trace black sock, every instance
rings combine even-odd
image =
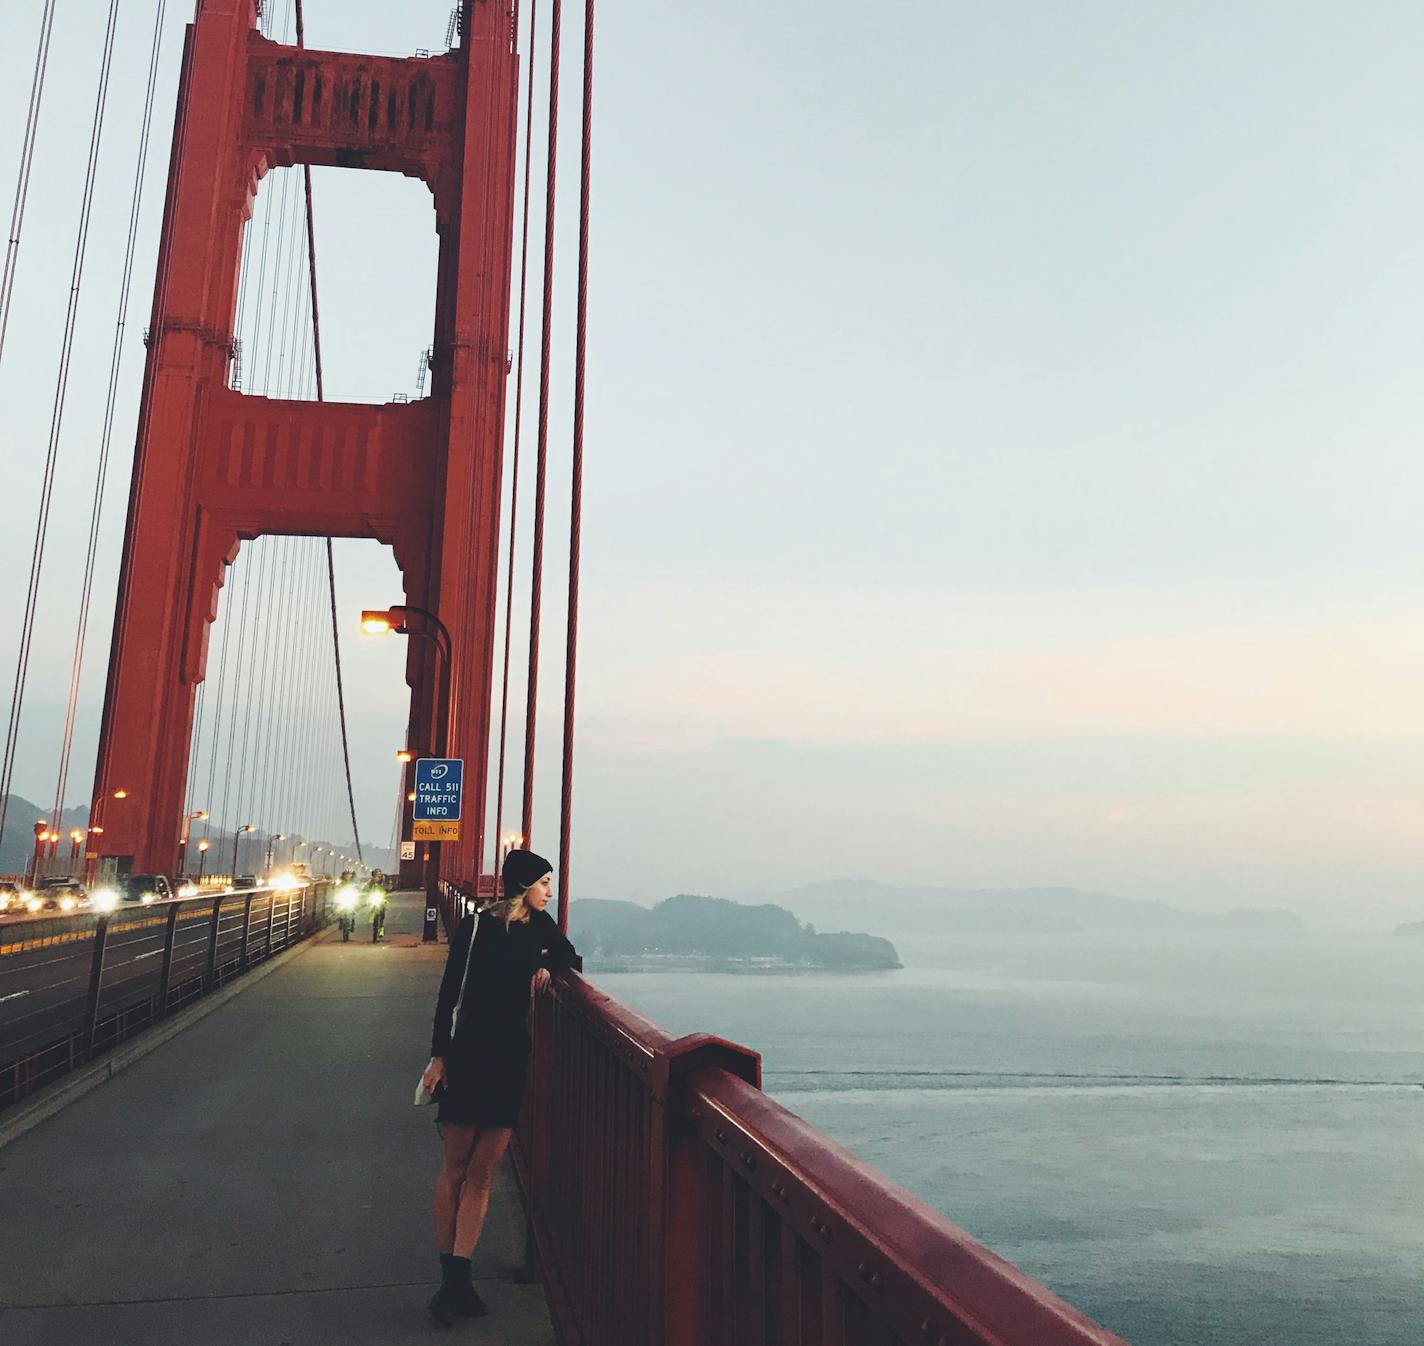
[[[440,1257],[442,1277],[442,1285],[453,1288],[463,1288],[472,1285],[470,1259],[442,1253]]]

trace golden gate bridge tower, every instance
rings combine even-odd
[[[448,744],[484,780],[489,750],[513,222],[518,64],[509,9],[489,0],[463,0],[461,44],[441,56],[407,58],[328,52],[281,44],[261,35],[258,0],[201,0],[184,51],[97,769],[92,853],[138,870],[166,870],[174,848],[174,819],[182,814],[196,690],[202,682],[224,569],[244,542],[265,534],[374,538],[394,549],[408,603],[452,620]],[[440,241],[429,396],[415,402],[378,405],[283,400],[246,394],[230,386],[242,237],[262,176],[277,166],[333,166],[417,177],[431,189]],[[411,641],[407,677],[412,690],[408,743],[430,750],[440,688],[429,646]],[[473,791],[473,813],[456,842],[446,844],[444,872],[459,879],[476,874],[485,824],[483,791]]]

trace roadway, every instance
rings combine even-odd
[[[56,1346],[89,1340],[215,1346],[306,1346],[425,1343],[438,1333],[424,1313],[439,1276],[429,1229],[429,1195],[439,1157],[431,1110],[412,1107],[413,1088],[428,1055],[429,1023],[446,946],[420,946],[420,896],[395,896],[383,944],[320,935],[291,960],[123,1072],[0,1151],[0,1209],[5,1212],[4,1274],[0,1276],[0,1338],[9,1346]],[[475,1279],[492,1315],[450,1329],[464,1340],[552,1346],[552,1330],[539,1285],[521,1282],[525,1221],[507,1164],[499,1176],[484,1240],[474,1259]]]

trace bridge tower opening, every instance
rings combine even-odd
[[[261,36],[256,0],[204,0],[186,36],[95,786],[96,853],[140,871],[170,869],[183,809],[196,689],[206,673],[209,634],[225,569],[242,542],[266,534],[374,538],[392,547],[401,571],[405,601],[438,613],[454,637],[449,743],[475,781],[485,777],[489,749],[513,215],[518,58],[505,0],[463,0],[462,45],[442,55],[407,59],[289,47]],[[260,179],[275,167],[301,164],[400,173],[423,181],[432,194],[439,246],[428,386],[422,399],[379,403],[297,401],[248,394],[230,385],[242,240]],[[409,744],[424,748],[435,724],[436,668],[428,643],[411,641]],[[449,878],[471,880],[483,852],[484,792],[476,789],[460,841],[446,844],[442,867]]]

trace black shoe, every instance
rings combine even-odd
[[[471,1284],[457,1288],[450,1296],[450,1302],[456,1315],[463,1318],[472,1318],[484,1316],[488,1313],[488,1306]]]
[[[431,1318],[438,1324],[445,1327],[452,1326],[457,1315],[452,1299],[445,1287],[441,1287],[430,1300],[428,1308]]]

